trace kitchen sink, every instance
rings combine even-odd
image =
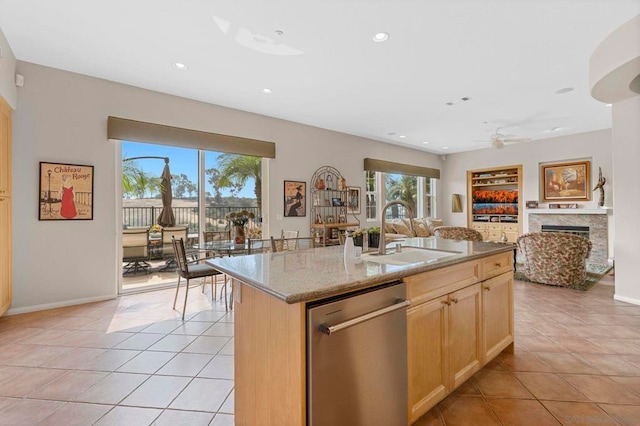
[[[429,263],[447,257],[461,254],[461,252],[449,251],[410,247],[403,247],[401,252],[389,253],[384,255],[380,255],[376,252],[362,254],[362,259],[367,261],[384,264],[395,265],[405,265],[419,263]]]

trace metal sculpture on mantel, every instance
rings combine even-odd
[[[605,198],[604,186],[606,182],[606,178],[604,176],[603,178],[601,167],[599,167],[599,173],[598,184],[594,187],[593,191],[597,190],[595,189],[600,189],[600,196],[598,204],[598,206],[603,207]]]

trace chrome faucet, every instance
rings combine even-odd
[[[413,215],[411,207],[405,202],[401,200],[394,200],[387,203],[382,209],[381,225],[380,230],[379,246],[378,255],[385,255],[386,253],[385,223],[385,216],[387,208],[393,205],[400,205],[404,206],[407,212],[407,215],[410,219]],[[413,232],[412,223],[410,220],[409,225],[410,230]]]

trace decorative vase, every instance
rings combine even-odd
[[[245,228],[244,226],[235,226],[235,232],[234,241],[235,245],[244,245],[246,241]]]

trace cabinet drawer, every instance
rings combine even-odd
[[[497,254],[480,260],[481,270],[481,279],[485,280],[513,270],[513,251]]]
[[[488,236],[489,240],[498,241],[499,241],[502,235],[502,232],[498,231],[490,231],[488,234]]]
[[[502,231],[502,225],[500,224],[489,224],[488,227],[489,231]]]
[[[488,224],[484,223],[472,223],[472,228],[478,230],[484,230],[488,229]]]
[[[517,224],[503,224],[503,230],[506,231],[513,231],[517,232],[519,229]]]
[[[403,280],[406,284],[407,290],[407,298],[411,301],[412,305],[416,305],[452,292],[458,290],[476,282],[480,281],[480,262],[476,260],[450,266],[404,278]]]

